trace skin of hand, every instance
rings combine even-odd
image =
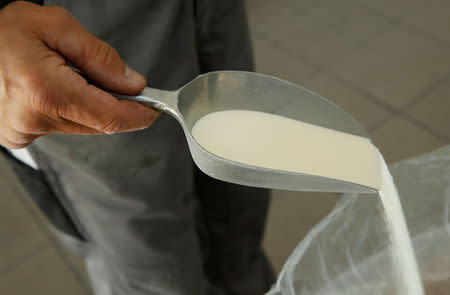
[[[45,7],[21,1],[16,1],[0,10],[0,144],[9,148],[16,149],[25,147],[38,137],[54,133],[73,134],[110,134],[142,129],[151,125],[158,118],[159,112],[135,102],[118,100],[108,93],[90,84],[68,66],[68,62],[81,70],[98,85],[113,92],[130,95],[135,95],[141,92],[146,84],[145,78],[125,65],[115,49],[86,30],[66,9],[59,7]]]

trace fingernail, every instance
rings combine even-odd
[[[126,66],[125,72],[125,76],[131,85],[135,86],[140,85],[143,83],[144,83],[145,79],[142,75],[130,68],[131,67]]]

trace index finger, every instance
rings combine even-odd
[[[153,122],[159,116],[159,112],[136,102],[128,101],[120,101],[107,92],[87,83],[88,82],[67,66],[62,66],[52,75],[56,75],[55,80],[62,89],[60,94],[62,103],[59,107],[58,114],[64,118],[77,123],[100,131],[104,133],[109,134],[128,131],[139,130],[150,126]]]

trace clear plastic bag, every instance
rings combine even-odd
[[[330,214],[314,227],[294,251],[286,262],[276,284],[268,294],[301,295],[344,294],[396,294],[399,278],[393,265],[393,257],[379,199],[376,195],[365,195],[345,194]],[[389,166],[396,183],[407,221],[426,294],[450,294],[450,145],[417,158],[400,162]]]

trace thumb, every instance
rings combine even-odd
[[[84,28],[66,9],[59,7],[51,7],[49,13],[48,24],[52,27],[45,36],[43,41],[52,49],[63,55],[75,66],[89,76],[89,78],[102,87],[117,93],[133,95],[139,93],[146,86],[146,81],[144,77],[127,66],[120,57],[117,51],[112,46],[98,38]]]

